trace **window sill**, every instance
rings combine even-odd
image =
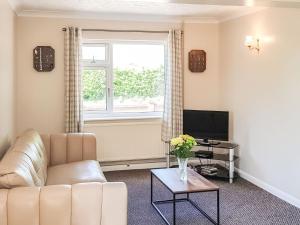
[[[120,116],[110,117],[92,118],[86,118],[84,119],[84,123],[89,123],[101,121],[118,121],[135,120],[141,120],[162,119],[162,116],[160,115],[151,115],[147,116],[145,115],[143,116]]]

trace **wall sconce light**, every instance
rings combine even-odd
[[[246,45],[249,49],[250,50],[256,50],[259,54],[260,48],[260,40],[259,38],[255,38],[252,36],[246,36],[245,41],[245,47]]]

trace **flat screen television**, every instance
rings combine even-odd
[[[215,111],[193,110],[183,110],[183,130],[184,134],[188,134],[192,136],[197,139],[227,141],[228,141],[228,136],[229,112],[225,111]]]

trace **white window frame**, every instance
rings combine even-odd
[[[109,57],[108,59],[109,53],[109,45],[106,43],[100,43],[86,42],[81,46],[85,47],[89,46],[96,47],[104,47],[105,49],[105,60],[96,60],[94,61],[96,62],[92,63],[88,60],[82,59],[82,66],[84,67],[88,67],[90,68],[95,67],[104,66],[109,64]]]
[[[166,41],[160,40],[162,41],[134,40],[84,40],[82,46],[90,46],[88,45],[96,46],[106,46],[106,58],[104,62],[99,60],[94,63],[91,63],[85,60],[82,60],[82,65],[83,69],[105,69],[106,73],[106,111],[96,110],[84,110],[83,114],[85,121],[94,120],[106,120],[133,119],[162,118],[162,112],[123,112],[121,113],[117,112],[113,112],[113,81],[114,77],[113,70],[113,44],[142,44],[155,45],[159,44],[164,46],[164,57],[166,60],[167,49],[166,45]],[[166,61],[165,59],[164,65],[165,73],[167,66]]]

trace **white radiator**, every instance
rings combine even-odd
[[[90,132],[95,134],[97,138],[97,159],[102,162],[126,160],[146,159],[166,157],[163,143],[161,140],[161,119],[154,119],[152,120],[118,121],[105,121],[90,122],[84,125],[84,132]]]

